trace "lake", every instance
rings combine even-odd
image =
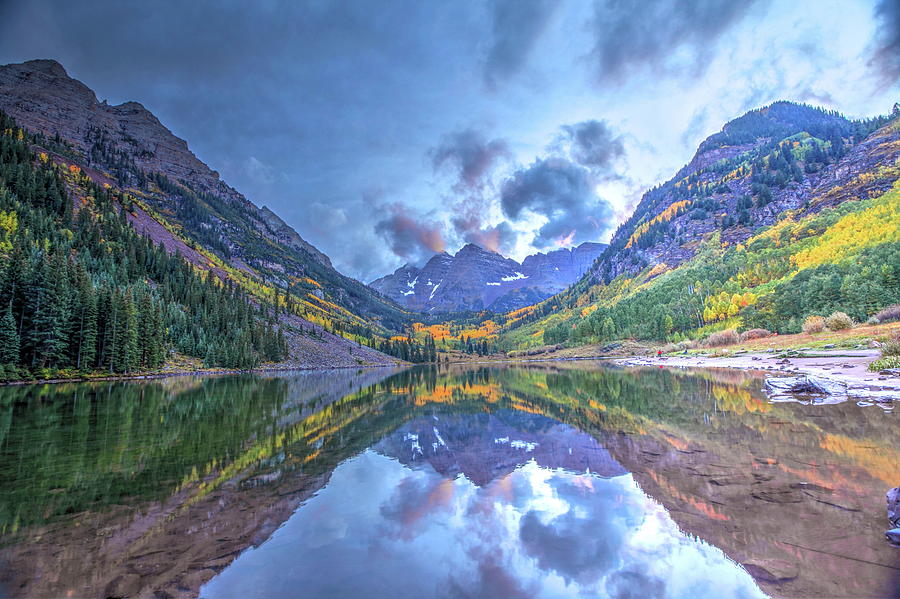
[[[619,598],[892,597],[900,595],[900,550],[886,543],[885,491],[900,484],[900,450],[894,413],[878,406],[767,401],[760,375],[736,370],[625,368],[587,361],[516,366],[453,366],[257,375],[178,377],[149,381],[0,387],[0,597],[175,597],[238,598],[615,597]]]

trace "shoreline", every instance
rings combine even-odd
[[[617,357],[612,361],[623,366],[653,366],[683,368],[730,368],[757,371],[772,377],[809,376],[845,385],[847,397],[858,397],[862,399],[880,398],[884,401],[900,400],[900,377],[881,376],[878,372],[868,371],[867,366],[881,355],[877,350],[857,350],[835,349],[831,350],[813,350],[816,355],[784,358],[772,353],[762,352],[751,352],[725,357],[716,357],[697,355],[679,355]]]
[[[768,352],[751,352],[725,357],[715,357],[697,354],[652,356],[642,355],[597,355],[541,356],[478,360],[466,360],[436,363],[440,365],[480,364],[525,364],[582,361],[603,361],[625,367],[650,366],[677,368],[730,368],[757,372],[770,376],[811,376],[846,385],[848,397],[870,398],[874,395],[889,401],[900,398],[900,377],[886,377],[867,370],[867,365],[881,355],[875,350],[829,350],[815,350],[815,356],[783,358]],[[251,369],[175,369],[164,371],[98,376],[8,381],[0,383],[0,387],[51,384],[152,380],[195,375],[203,376],[328,371],[332,370],[415,367],[425,364],[377,364],[318,366],[275,366]]]

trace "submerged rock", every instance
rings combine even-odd
[[[885,531],[885,537],[892,543],[896,545],[900,545],[900,527]]]
[[[890,523],[895,527],[900,526],[900,487],[895,487],[887,492],[886,496],[887,504],[887,512]]]
[[[844,401],[850,398],[871,402],[875,402],[885,405],[893,403],[896,398],[896,391],[888,389],[874,389],[861,385],[852,385],[839,381],[806,375],[808,376],[778,377],[769,378],[765,382],[765,390],[770,400],[774,401],[797,400],[803,401],[808,400],[814,403],[834,403]]]
[[[846,395],[846,385],[842,383],[812,376],[801,376],[799,377],[786,377],[770,378],[766,380],[765,385],[766,391],[771,395]]]

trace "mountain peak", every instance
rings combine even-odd
[[[720,132],[712,135],[702,142],[698,150],[698,154],[726,146],[737,146],[754,143],[761,139],[781,139],[800,132],[805,132],[816,137],[826,138],[835,131],[850,130],[852,124],[838,112],[807,104],[780,100],[768,105],[751,110],[725,124]]]
[[[19,65],[2,65],[5,66],[17,66],[26,67],[26,70],[44,73],[58,77],[62,77],[69,78],[69,75],[61,63],[53,59],[35,59],[24,62]]]
[[[456,254],[457,257],[461,254],[482,254],[499,253],[497,252],[493,252],[481,246],[474,243],[466,243]]]
[[[433,256],[426,261],[425,268],[430,264],[437,264],[449,262],[454,257],[445,251],[443,251],[433,255]]]
[[[153,116],[151,112],[142,104],[136,101],[126,101],[116,106],[116,108],[122,109],[134,112],[142,112],[147,113]]]

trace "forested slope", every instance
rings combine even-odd
[[[44,154],[35,155],[31,146],[40,140],[18,128],[11,119],[0,112],[0,329],[0,375],[13,378],[26,371],[34,372],[63,370],[121,372],[160,368],[170,349],[205,359],[211,365],[247,368],[286,357],[287,345],[268,306],[256,305],[235,285],[223,283],[135,232],[122,212],[122,194],[109,187],[99,187],[83,175],[78,167],[60,168]],[[72,201],[71,188],[84,191],[76,203]]]

